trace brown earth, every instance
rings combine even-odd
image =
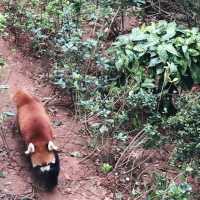
[[[56,189],[52,192],[45,192],[41,190],[33,180],[30,170],[30,166],[28,161],[24,154],[25,147],[19,135],[12,132],[12,125],[15,120],[15,117],[11,117],[4,123],[6,140],[9,150],[5,148],[5,146],[0,137],[0,199],[24,199],[61,200],[105,200],[113,199],[110,191],[101,185],[102,179],[98,176],[95,168],[92,162],[88,160],[83,163],[78,162],[83,158],[72,157],[70,153],[77,152],[83,157],[88,155],[88,138],[80,135],[79,131],[81,127],[80,123],[73,119],[71,112],[67,107],[62,107],[55,104],[49,104],[46,108],[54,114],[51,115],[56,137],[56,143],[60,148],[61,172],[59,178],[59,183]],[[17,88],[23,88],[29,91],[33,94],[37,96],[42,100],[52,97],[55,91],[53,87],[40,80],[44,77],[44,63],[25,56],[8,41],[0,39],[0,57],[5,58],[5,64],[3,68],[0,72],[0,85],[4,84],[9,86],[9,90],[0,90],[0,94],[1,98],[0,103],[0,112],[7,111],[15,112],[15,108],[10,99],[10,97]],[[64,101],[70,101],[67,96]],[[71,102],[65,102],[67,106]]]

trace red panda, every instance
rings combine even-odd
[[[37,98],[32,96],[24,91],[19,90],[14,94],[13,100],[16,105],[17,109],[17,124],[21,135],[27,147],[25,154],[30,156],[31,163],[35,174],[45,184],[47,188],[51,190],[57,185],[60,168],[59,163],[59,158],[57,152],[57,148],[53,142],[53,132],[51,126],[50,120],[41,102]]]

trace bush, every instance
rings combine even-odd
[[[176,150],[174,155],[175,161],[184,162],[188,164],[193,168],[192,172],[197,174],[200,175],[199,170],[200,164],[199,162],[200,148],[200,97],[199,95],[183,95],[179,100],[177,104],[179,111],[176,115],[171,117],[168,119],[166,128],[167,128],[171,142],[175,144],[176,146]]]
[[[165,177],[159,174],[156,174],[155,177],[155,183],[154,190],[151,192],[150,193],[147,198],[149,200],[189,200],[191,195],[192,188],[187,182],[183,182],[178,184],[173,181],[171,181]]]
[[[110,54],[113,55],[114,71],[116,70],[126,77],[133,79],[135,78],[140,87],[153,88],[157,88],[159,91],[169,84],[179,85],[183,86],[183,84],[188,85],[186,77],[192,77],[192,80],[196,83],[200,83],[199,67],[200,61],[199,57],[200,55],[200,34],[197,29],[194,28],[190,30],[185,28],[178,27],[175,22],[168,23],[165,21],[161,21],[158,23],[153,23],[149,26],[143,26],[140,28],[134,28],[130,34],[121,36],[118,39],[110,50]]]

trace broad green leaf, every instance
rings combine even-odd
[[[161,63],[161,61],[157,56],[156,58],[152,58],[149,63],[149,67],[153,67]]]
[[[196,39],[192,38],[194,37],[190,37],[185,40],[185,44],[189,46],[190,45],[196,43]]]
[[[164,45],[159,45],[157,49],[157,54],[158,52],[159,57],[161,60],[161,62],[162,60],[165,64],[168,58],[168,55],[166,49],[165,50]]]
[[[115,65],[118,71],[120,71],[120,70],[124,64],[124,60],[121,58],[120,58],[116,61]]]
[[[128,49],[125,50],[127,57],[128,55],[128,57],[130,61],[134,58],[134,54],[133,51],[132,51]]]
[[[160,36],[159,38],[156,34],[150,34],[147,38],[147,42],[148,40],[147,45],[148,47],[153,46],[159,44],[160,40]]]
[[[134,51],[141,52],[145,52],[146,51],[144,47],[145,46],[143,46],[139,44],[137,46],[136,44],[133,48]]]
[[[166,44],[162,46],[166,49],[166,51],[174,55],[179,56],[179,54],[175,48],[174,48],[172,44]]]
[[[161,27],[167,27],[168,24],[166,20],[161,20],[158,22],[158,26]]]
[[[130,37],[131,36],[125,35],[121,35],[123,36],[119,36],[117,39],[117,40],[118,41],[113,44],[117,46],[129,44],[131,42]]]
[[[160,20],[156,25],[156,27],[154,31],[152,32],[158,34],[159,35],[163,34],[164,31],[165,33],[167,26],[167,22],[164,20]]]
[[[195,57],[200,55],[200,50],[198,51],[194,49],[188,49],[188,51],[190,55]]]
[[[166,31],[168,32],[162,37],[162,40],[165,41],[170,39],[175,36],[176,32],[176,23],[174,22],[170,22],[172,23],[168,23]]]
[[[158,67],[160,68],[156,68],[156,74],[159,75],[163,73],[164,72],[164,68],[162,67]]]
[[[188,46],[184,45],[183,47],[182,45],[182,50],[184,54],[185,55],[188,49]]]
[[[147,38],[146,34],[142,32],[139,28],[136,28],[132,29],[132,31],[130,35],[130,39],[133,41],[140,41],[148,39]]]
[[[152,79],[145,79],[145,80],[141,85],[141,87],[149,89],[155,88],[156,87],[154,83],[153,84],[154,80]]]
[[[194,34],[199,33],[199,28],[195,27],[192,27],[191,32]]]
[[[168,65],[171,73],[176,73],[178,71],[177,66],[173,63],[169,63]]]

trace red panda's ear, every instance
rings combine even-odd
[[[51,151],[55,150],[56,152],[58,149],[58,147],[51,141],[49,141],[48,144],[48,150]]]
[[[27,150],[25,152],[26,155],[28,155],[35,152],[35,148],[33,143],[29,143],[28,146]]]

